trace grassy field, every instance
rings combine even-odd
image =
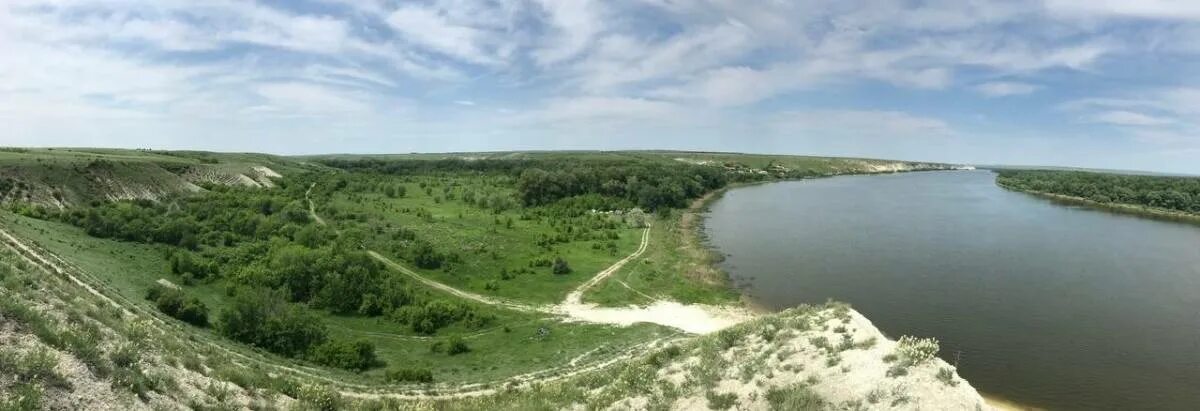
[[[624,267],[611,277],[584,295],[584,301],[605,306],[618,306],[630,304],[647,304],[659,299],[664,299],[690,303],[711,304],[715,305],[733,303],[738,300],[738,293],[723,282],[712,284],[701,280],[694,271],[696,263],[685,251],[687,241],[697,235],[696,228],[683,226],[677,213],[671,217],[655,219],[651,227],[651,245],[640,259]]]
[[[448,269],[414,269],[435,280],[464,290],[537,304],[559,303],[569,290],[638,247],[641,230],[624,224],[602,231],[617,237],[590,241],[576,241],[547,248],[537,244],[540,237],[553,236],[560,231],[554,224],[570,224],[581,226],[589,220],[606,220],[604,216],[556,219],[548,218],[522,218],[528,210],[518,208],[502,211],[489,210],[461,201],[464,192],[475,191],[511,196],[510,189],[465,176],[447,177],[401,177],[380,176],[384,184],[407,187],[403,198],[389,198],[383,194],[336,192],[327,199],[317,199],[320,214],[354,215],[336,223],[384,227],[377,240],[387,251],[388,227],[405,227],[438,249],[457,254],[462,260]],[[539,259],[552,260],[557,257],[565,258],[573,271],[567,275],[554,275],[549,267],[531,267],[530,262]],[[438,189],[429,193],[420,188],[421,183]],[[404,256],[380,251],[398,261]],[[616,245],[613,249],[601,248],[610,241]],[[502,270],[513,274],[502,277]]]

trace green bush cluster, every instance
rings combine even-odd
[[[208,326],[208,310],[204,303],[193,296],[187,296],[181,290],[160,284],[156,284],[147,291],[146,299],[152,301],[158,310],[172,317],[196,326],[203,327]]]
[[[374,344],[361,340],[351,341],[332,339],[320,318],[297,304],[288,303],[281,292],[274,290],[250,288],[239,288],[234,291],[229,305],[220,315],[217,328],[221,334],[233,340],[252,345],[283,356],[306,359],[327,366],[360,372],[383,364],[376,356]]]
[[[430,383],[434,381],[432,371],[427,368],[395,368],[385,371],[385,378],[391,382],[405,382]]]

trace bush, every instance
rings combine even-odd
[[[772,410],[793,410],[797,411],[816,410],[822,410],[826,409],[828,404],[807,386],[801,384],[797,384],[784,388],[773,388],[768,391],[766,395],[767,402]]]
[[[450,355],[454,355],[463,354],[469,352],[470,350],[469,346],[458,336],[454,336],[450,338],[446,351]]]
[[[441,267],[445,261],[445,256],[435,251],[431,244],[421,242],[414,248],[412,259],[415,265],[420,268],[427,269],[436,269]]]
[[[405,306],[393,311],[389,316],[394,320],[409,324],[415,332],[426,334],[433,334],[439,329],[457,322],[464,322],[471,326],[480,327],[488,324],[495,320],[493,316],[479,314],[475,309],[460,303],[452,303],[435,299],[419,306]]]
[[[13,376],[18,382],[31,383],[39,383],[62,388],[70,388],[70,383],[54,369],[58,364],[57,356],[50,350],[45,348],[39,348],[19,356],[15,351],[0,351],[0,369]]]
[[[340,409],[342,401],[341,396],[337,391],[325,386],[306,385],[300,388],[298,393],[299,409],[318,411],[331,411]]]
[[[315,347],[309,355],[310,360],[323,365],[338,368],[357,371],[363,371],[377,365],[379,361],[376,356],[374,345],[364,340],[349,341],[341,340],[332,340]]]
[[[563,275],[568,274],[572,271],[568,264],[565,260],[560,257],[556,257],[553,263],[552,272],[557,275]]]
[[[253,345],[284,356],[296,357],[307,352],[313,347],[327,340],[327,332],[320,319],[298,306],[286,302],[279,292],[265,290],[244,288],[235,292],[230,305],[222,312],[218,327],[221,334],[233,340]]]
[[[717,394],[710,391],[706,393],[707,405],[709,409],[716,410],[726,410],[732,408],[737,402],[737,396],[733,393]]]
[[[955,386],[959,383],[955,379],[954,371],[949,368],[940,368],[936,376],[938,380],[942,382],[951,387]]]
[[[673,359],[679,357],[682,353],[681,348],[675,345],[671,345],[650,355],[646,360],[647,364],[657,369],[663,367]]]
[[[187,296],[180,290],[160,284],[156,284],[148,290],[146,298],[154,303],[157,309],[170,316],[193,325],[204,327],[208,325],[208,308],[196,298]]]
[[[908,365],[918,365],[935,358],[939,348],[937,340],[933,338],[918,338],[910,336],[902,336],[898,342],[896,349],[896,354]]]
[[[0,398],[0,410],[34,410],[42,408],[43,398],[43,389],[38,384],[30,383],[19,383],[9,388],[9,392],[4,397]]]
[[[433,375],[430,369],[426,368],[394,368],[386,371],[385,378],[390,382],[406,382],[429,383],[433,382]]]

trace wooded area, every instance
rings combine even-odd
[[[1159,208],[1186,213],[1200,213],[1200,178],[1186,177],[1133,175],[1070,171],[1028,170],[999,170],[997,180],[998,185],[1018,190],[1055,194],[1086,199],[1102,203],[1117,203]]]

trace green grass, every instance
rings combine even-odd
[[[652,222],[649,247],[641,257],[627,264],[609,278],[585,294],[584,301],[607,306],[620,306],[632,303],[643,304],[652,302],[656,299],[667,299],[688,303],[721,304],[736,302],[739,294],[725,284],[706,284],[686,277],[691,263],[682,251],[684,236],[693,236],[699,234],[682,227],[677,212],[672,217],[656,219]]]
[[[407,197],[391,199],[375,193],[334,194],[331,205],[341,212],[353,212],[368,215],[371,227],[388,226],[408,228],[443,252],[454,252],[462,256],[462,263],[455,264],[452,270],[422,270],[410,264],[405,265],[434,280],[468,291],[536,304],[553,304],[561,301],[570,290],[635,250],[640,242],[641,229],[627,227],[618,229],[617,252],[592,249],[593,241],[575,241],[554,246],[552,250],[546,250],[535,243],[540,235],[553,235],[554,231],[548,221],[522,220],[519,209],[498,213],[456,200],[434,200],[443,195],[440,187],[429,195],[419,188],[419,181],[433,182],[433,178],[418,178],[416,182],[406,183]],[[538,258],[552,259],[559,256],[567,260],[574,272],[566,275],[553,275],[548,267],[532,268],[536,273],[519,275],[507,280],[500,279],[501,267],[513,271],[520,268],[529,268],[529,261]],[[467,190],[491,190],[511,195],[511,190],[471,179],[461,178],[440,178],[443,184],[458,184],[457,195]],[[425,209],[433,215],[431,219],[399,211],[405,209]],[[403,256],[377,250],[397,261],[403,261]],[[404,179],[384,176],[397,185]],[[329,209],[327,205],[320,205],[317,212]],[[488,283],[498,285],[497,289],[489,289]],[[514,222],[509,228],[505,223],[510,219]]]

